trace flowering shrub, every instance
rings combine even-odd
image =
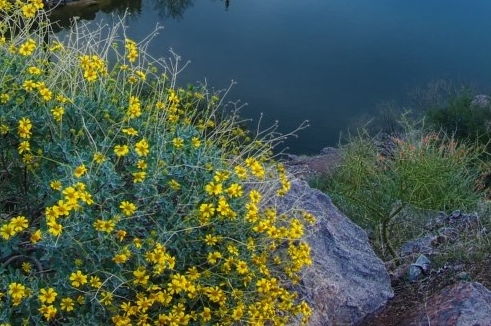
[[[275,198],[288,192],[289,184],[283,167],[270,158],[271,140],[257,136],[249,141],[235,112],[223,115],[221,94],[209,93],[204,86],[181,89],[176,86],[176,77],[180,69],[177,55],[165,60],[155,60],[144,52],[147,43],[139,44],[127,38],[121,23],[92,32],[78,24],[64,41],[52,35],[46,38],[49,27],[43,20],[42,3],[34,0],[14,5],[0,0],[1,15],[0,80],[0,324],[142,325],[285,324],[295,319],[307,322],[311,309],[293,290],[303,266],[310,264],[309,246],[302,240],[305,222],[315,222],[310,214],[300,211],[281,211],[274,205]]]

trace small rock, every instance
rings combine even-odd
[[[471,103],[471,107],[484,108],[489,107],[491,103],[491,98],[487,95],[480,94],[475,96],[474,97]]]
[[[420,255],[416,261],[415,263],[411,264],[410,268],[409,269],[409,281],[412,282],[416,281],[421,275],[428,275],[430,271],[431,267],[431,263],[429,259],[424,255]]]
[[[465,272],[460,272],[457,276],[458,279],[462,281],[470,281],[470,276],[467,272],[463,271]]]
[[[450,214],[450,218],[453,219],[458,219],[462,217],[462,214],[460,210],[456,210],[454,211]]]

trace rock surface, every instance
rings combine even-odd
[[[311,253],[313,265],[304,272],[301,293],[309,302],[313,310],[313,314],[309,325],[313,326],[348,325],[355,325],[364,319],[366,315],[370,314],[384,306],[388,299],[392,298],[393,294],[388,273],[382,261],[376,256],[369,243],[367,235],[362,229],[353,223],[334,206],[329,197],[317,190],[309,187],[307,183],[298,179],[294,179],[289,193],[284,198],[280,206],[287,210],[294,207],[301,208],[315,215],[318,220],[309,232],[307,239],[311,247]]]
[[[450,286],[444,289],[430,298],[406,317],[402,318],[401,326],[419,326],[434,325],[457,326],[480,326],[491,325],[491,292],[481,284],[476,282],[462,282]]]
[[[472,107],[485,108],[490,106],[491,102],[491,97],[487,95],[480,94],[480,95],[475,95],[471,103],[471,105]]]
[[[290,173],[296,177],[305,180],[320,175],[331,175],[341,163],[341,157],[339,149],[331,147],[327,147],[322,149],[319,155],[311,156],[307,156],[287,155],[287,160],[286,165]]]

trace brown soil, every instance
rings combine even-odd
[[[456,264],[437,270],[433,270],[429,276],[419,281],[412,283],[405,281],[393,287],[394,289],[394,298],[381,310],[374,315],[369,317],[362,323],[358,326],[400,326],[407,320],[407,316],[419,306],[423,304],[433,295],[439,292],[446,287],[460,281],[475,281],[482,284],[488,288],[491,288],[491,272],[488,265],[483,262],[474,264],[470,263],[462,264]]]

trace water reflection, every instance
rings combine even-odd
[[[126,11],[133,16],[141,14],[142,8],[142,0],[58,0],[55,5],[49,16],[54,25],[55,32],[65,28],[71,28],[73,24],[73,18],[77,17],[83,20],[94,20],[99,11],[106,13],[114,13],[118,15],[123,15]],[[158,16],[163,19],[169,18],[178,20],[183,17],[185,11],[194,5],[194,0],[150,0],[154,11],[157,12]],[[229,8],[230,4],[230,0],[219,0],[224,2],[226,12]]]
[[[78,1],[72,1],[65,4],[61,2],[53,8],[49,15],[50,20],[53,22],[53,30],[56,32],[66,28],[71,28],[73,24],[73,18],[77,17],[84,20],[93,20],[96,18],[96,14],[100,11],[106,13],[114,13],[122,16],[126,11],[134,15],[139,15],[141,12],[142,0],[80,0]]]
[[[170,18],[177,19],[181,18],[186,10],[187,9],[193,6],[193,0],[153,0],[154,4],[154,10],[158,13],[159,17],[164,18]]]

